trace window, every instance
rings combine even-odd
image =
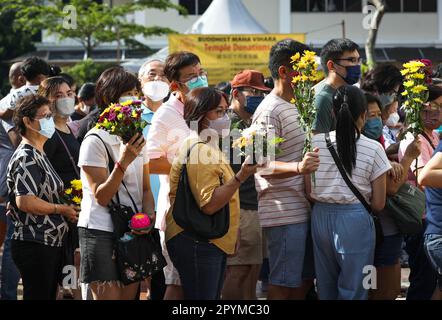
[[[291,11],[294,12],[362,12],[362,0],[291,0]]]
[[[179,5],[180,5],[186,8],[190,16],[191,15],[202,15],[210,5],[212,1],[213,0],[179,0]]]
[[[419,1],[417,0],[403,0],[403,12],[419,12]]]
[[[401,12],[401,0],[387,0],[386,3],[386,11],[389,12]]]
[[[437,12],[437,0],[424,0],[426,1],[421,0],[421,11],[424,12]]]

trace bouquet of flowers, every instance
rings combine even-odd
[[[305,50],[302,56],[297,52],[291,59],[293,67],[297,74],[293,77],[292,82],[294,85],[294,94],[295,98],[290,102],[295,103],[299,113],[298,120],[306,134],[306,138],[304,146],[303,154],[312,150],[311,142],[313,134],[312,132],[313,122],[316,116],[316,110],[314,106],[314,91],[313,87],[319,78],[317,71],[316,52]]]
[[[129,226],[132,231],[133,234],[145,234],[149,233],[152,229],[154,225],[153,221],[152,220],[149,216],[148,214],[142,213],[137,213],[132,216],[132,217],[129,223]]]
[[[310,151],[312,151],[313,125],[316,115],[316,110],[314,104],[314,91],[313,87],[321,77],[317,72],[316,52],[305,50],[301,57],[300,53],[296,53],[291,59],[292,66],[296,73],[292,80],[294,87],[294,98],[291,102],[297,105],[296,106],[298,111],[298,120],[302,128],[306,134],[306,136],[304,144],[303,155]],[[315,175],[314,172],[311,176],[314,184],[315,184]]]
[[[141,118],[141,115],[143,111],[142,106],[142,101],[138,100],[130,100],[122,103],[112,104],[102,112],[95,127],[109,132],[111,134],[119,136],[122,139],[123,143],[127,143],[137,132],[141,134],[143,130],[149,123]]]
[[[253,124],[248,128],[243,130],[239,130],[241,136],[237,139],[233,141],[232,147],[240,150],[240,155],[243,156],[252,155],[253,164],[259,163],[263,163],[264,159],[270,155],[280,155],[283,151],[277,146],[281,143],[285,141],[285,139],[275,136],[273,126],[262,123],[260,124]]]
[[[73,204],[77,206],[81,204],[82,199],[83,195],[82,190],[82,184],[81,180],[72,180],[70,183],[70,187],[65,190],[62,196],[63,202],[69,205]]]
[[[426,85],[425,63],[418,61],[411,61],[402,65],[404,67],[401,72],[405,79],[403,83],[405,90],[402,94],[405,98],[403,106],[406,116],[406,122],[408,127],[406,132],[411,132],[414,136],[422,132],[424,127],[421,116],[421,112],[424,107],[423,104],[428,100],[428,88]]]

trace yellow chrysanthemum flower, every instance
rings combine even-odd
[[[65,190],[65,195],[68,195],[72,194],[72,190],[73,192],[72,188],[69,188]]]
[[[295,104],[296,102],[296,101],[293,97],[290,102],[290,103]]]
[[[423,100],[419,98],[415,98],[412,100],[418,103],[423,103]]]
[[[411,90],[413,93],[418,94],[424,91],[428,90],[426,86],[422,85],[418,85],[414,87]]]
[[[82,190],[82,184],[81,180],[76,179],[71,181],[71,185],[73,189],[79,191],[77,190]]]
[[[133,102],[133,100],[128,100],[122,103],[121,104],[122,107],[131,105]]]
[[[409,88],[414,86],[415,84],[416,83],[412,80],[408,80],[410,81],[405,81],[404,83],[404,87]]]
[[[72,201],[76,204],[78,205],[81,204],[81,200],[82,200],[80,197],[76,196],[72,198]]]
[[[401,95],[403,96],[407,96],[408,95],[408,91],[406,90],[402,92]]]
[[[117,117],[118,120],[123,120],[124,116],[124,115],[120,113]]]
[[[293,56],[291,58],[291,62],[292,64],[299,60],[300,56],[300,53],[298,52]]]
[[[425,78],[425,75],[422,73],[416,73],[409,76],[412,79],[419,79],[421,80]]]
[[[292,83],[294,83],[295,84],[301,80],[301,76],[299,75],[294,77],[293,76]]]
[[[301,60],[297,65],[298,70],[301,69],[306,69],[308,64],[307,62]]]
[[[138,116],[137,112],[135,110],[131,112],[133,113],[131,114],[132,118],[137,118]]]
[[[409,74],[409,70],[407,69],[403,69],[399,72],[401,72],[402,76],[407,76],[405,75]]]

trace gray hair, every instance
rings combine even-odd
[[[144,76],[148,69],[148,66],[153,62],[159,62],[164,64],[164,61],[163,61],[159,59],[152,59],[143,63],[138,72],[138,77],[140,78]]]

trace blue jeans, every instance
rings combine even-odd
[[[312,229],[315,269],[316,269],[318,293],[321,300],[366,300],[368,296],[368,288],[364,286],[365,267],[373,265],[375,246],[375,235],[374,222],[362,204],[330,204],[316,202],[313,208],[312,215]]]
[[[6,238],[4,244],[4,249],[1,264],[2,262],[1,287],[1,300],[17,300],[17,289],[20,278],[20,274],[16,266],[13,261],[11,253],[11,238],[14,230],[14,226],[10,217],[7,217],[7,233]],[[5,210],[4,207],[0,207],[0,210]]]
[[[220,299],[220,293],[223,286],[226,263],[226,253],[211,243],[198,241],[186,234],[182,232],[166,242],[168,252],[171,259],[179,274],[184,294],[184,299],[189,300],[216,300]]]
[[[433,268],[425,252],[424,243],[424,231],[423,231],[415,235],[409,236],[405,238],[406,245],[405,250],[409,256],[409,262],[410,272],[409,279],[410,285],[407,292],[407,300],[430,300],[436,287],[437,279],[437,273]],[[423,230],[425,230],[427,225],[426,220],[423,220]]]

